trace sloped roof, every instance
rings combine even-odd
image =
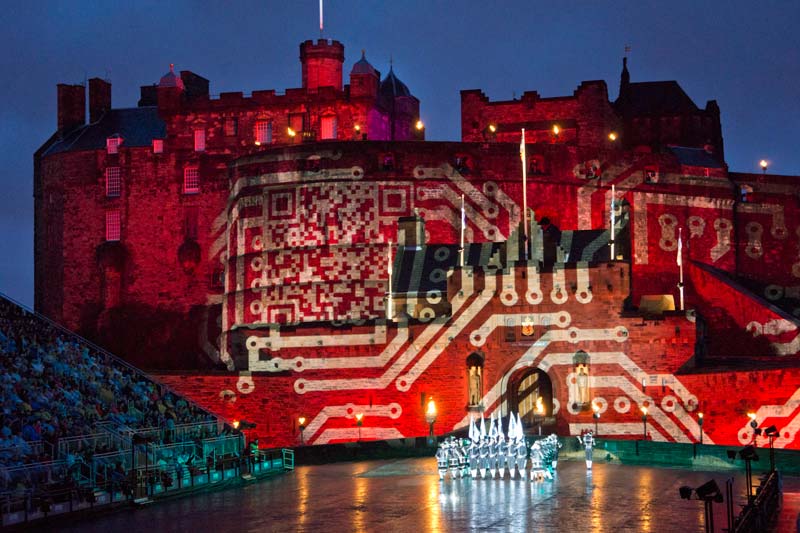
[[[69,133],[62,139],[51,146],[43,155],[45,156],[63,152],[89,150],[106,149],[106,138],[117,135],[123,138],[122,147],[139,147],[150,146],[153,139],[163,139],[166,135],[166,123],[159,117],[157,107],[138,107],[125,109],[114,109],[107,112],[96,123],[85,125]]]
[[[644,82],[630,83],[624,93],[620,95],[615,104],[624,114],[637,116],[650,114],[658,115],[680,114],[698,112],[698,108],[676,81],[661,81],[657,82]]]
[[[407,86],[395,75],[391,66],[389,72],[380,85],[380,92],[381,96],[397,97],[404,96],[411,96],[411,93]]]
[[[361,59],[354,64],[351,71],[351,75],[358,75],[369,74],[378,76],[380,74],[378,72],[366,59],[364,50],[362,50],[362,55]]]
[[[702,167],[715,168],[722,168],[723,166],[712,154],[701,148],[682,147],[676,146],[672,146],[668,148],[677,158],[681,165]]]

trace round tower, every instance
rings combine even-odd
[[[342,91],[342,69],[344,58],[344,47],[340,41],[320,39],[316,41],[308,40],[300,44],[300,57],[302,68],[302,88],[317,90],[320,87],[330,86]]]

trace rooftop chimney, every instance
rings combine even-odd
[[[108,81],[98,78],[93,78],[89,80],[89,123],[96,123],[104,114],[111,109],[111,85]]]
[[[66,132],[85,124],[86,117],[85,110],[86,99],[85,90],[85,86],[79,85],[57,84],[57,122],[58,130],[62,132]]]

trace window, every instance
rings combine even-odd
[[[234,136],[238,135],[238,117],[228,117],[225,121],[224,131],[226,136]]]
[[[185,168],[184,173],[183,194],[195,194],[200,192],[199,185],[199,172],[197,168]]]
[[[335,116],[326,116],[321,118],[321,133],[320,138],[324,140],[327,139],[337,139],[337,120]]]
[[[122,138],[118,136],[107,137],[106,143],[107,147],[107,154],[117,154],[119,146],[122,142]]]
[[[268,144],[272,143],[272,121],[257,121],[255,125],[255,144],[257,145]]]
[[[740,188],[740,198],[742,203],[747,203],[749,200],[749,195],[752,195],[753,191],[752,187],[748,185],[741,185]]]
[[[164,141],[161,139],[153,139],[152,144],[153,153],[154,153],[158,154],[163,153],[164,147]]]
[[[294,114],[290,114],[288,122],[289,122],[289,126],[294,132],[299,133],[305,130],[304,117],[303,113],[298,113]]]
[[[105,187],[106,197],[119,197],[121,193],[121,176],[120,167],[108,167],[105,171]]]
[[[184,238],[186,240],[198,240],[198,214],[199,210],[197,206],[188,206],[184,214],[184,222],[183,226]]]
[[[205,130],[194,130],[194,150],[200,152],[205,151]]]
[[[105,230],[106,236],[106,241],[119,241],[121,234],[121,218],[119,210],[111,210],[106,212]]]

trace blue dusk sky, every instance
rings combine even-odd
[[[481,89],[492,99],[510,99],[532,89],[545,97],[571,94],[582,80],[606,79],[611,100],[616,99],[624,45],[631,45],[629,64],[632,81],[676,80],[699,107],[716,98],[721,110],[726,159],[732,171],[753,172],[762,158],[769,160],[771,173],[800,175],[800,30],[800,2],[793,0],[772,1],[623,0],[611,2],[593,0],[546,2],[526,0],[488,1],[407,0],[388,2],[373,0],[330,0],[325,3],[325,37],[339,39],[345,46],[345,76],[364,48],[369,61],[385,75],[392,56],[395,72],[419,99],[429,141],[460,139],[460,89]],[[211,80],[211,93],[300,87],[299,42],[318,38],[318,1],[139,1],[131,2],[40,1],[7,3],[0,18],[0,38],[4,52],[0,57],[0,169],[0,291],[30,306],[33,300],[33,153],[56,129],[56,83],[80,83],[91,76],[111,79],[113,107],[135,107],[141,85],[155,83],[173,62],[178,70],[191,70]]]

